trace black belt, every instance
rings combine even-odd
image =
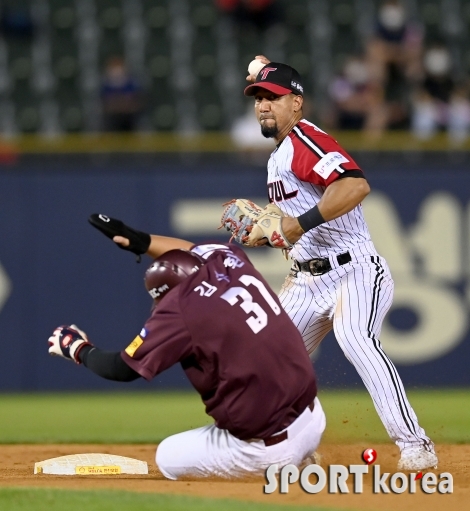
[[[314,276],[322,275],[328,272],[332,269],[330,262],[328,258],[317,258],[304,262],[294,261],[300,271],[309,273]],[[351,261],[352,260],[351,256],[349,252],[344,252],[346,253],[341,254],[336,257],[338,264],[341,266]]]
[[[263,440],[264,443],[266,447],[272,446],[277,444],[287,439],[288,437],[288,433],[286,429],[285,431],[281,432]],[[314,408],[314,402],[313,402],[307,406],[312,412]]]

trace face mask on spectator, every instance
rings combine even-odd
[[[404,10],[401,6],[397,5],[388,4],[383,6],[379,11],[378,17],[381,24],[387,29],[392,31],[396,31],[400,29],[404,26],[405,22],[405,14]]]
[[[426,52],[424,59],[424,66],[426,71],[430,74],[436,76],[440,76],[444,75],[448,73],[451,67],[451,60],[448,51],[444,49],[437,48],[435,49],[431,49]]]

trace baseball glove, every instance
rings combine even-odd
[[[235,199],[225,204],[226,207],[222,215],[220,228],[224,227],[232,233],[231,242],[234,238],[238,243],[248,246],[255,246],[259,240],[266,238],[269,244],[274,248],[287,249],[292,247],[292,245],[283,234],[281,223],[283,215],[282,211],[274,204],[270,204],[263,208],[247,199]]]

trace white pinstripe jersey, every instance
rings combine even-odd
[[[313,124],[303,119],[293,129],[272,153],[268,163],[268,189],[270,202],[274,203],[288,216],[297,217],[314,207],[318,203],[325,191],[327,186],[337,179],[344,175],[358,176],[363,175],[361,170],[351,157],[346,153],[332,137]],[[294,246],[289,255],[294,259],[301,262],[320,257],[343,253],[365,243],[371,245],[370,235],[363,215],[362,206],[359,205],[351,211],[334,220],[325,223],[305,233]]]

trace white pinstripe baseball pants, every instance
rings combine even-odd
[[[384,351],[379,340],[382,322],[392,303],[394,284],[386,261],[377,254],[364,255],[350,251],[352,261],[342,266],[337,265],[336,257],[330,257],[332,270],[320,276],[313,276],[305,272],[290,272],[284,283],[279,296],[282,305],[301,333],[309,355],[315,350],[328,332],[333,328],[338,343],[348,360],[354,365],[371,396],[377,411],[389,435],[401,450],[405,448],[423,446],[429,450],[433,450],[433,444],[419,425],[416,415],[407,398],[402,382],[394,365]]]

